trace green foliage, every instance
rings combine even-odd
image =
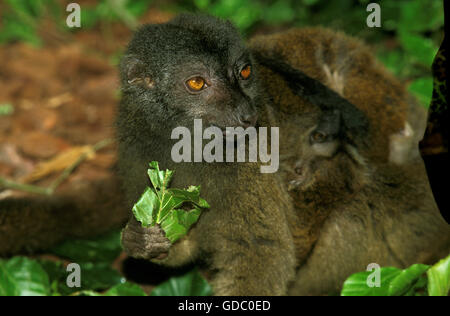
[[[84,291],[77,293],[77,296],[147,296],[145,292],[142,289],[142,288],[137,285],[132,283],[127,282],[125,283],[116,285],[109,290],[102,294],[94,291]]]
[[[212,290],[210,286],[197,270],[194,270],[180,277],[174,277],[163,283],[157,287],[152,291],[151,296],[208,296],[212,295]]]
[[[104,294],[104,296],[146,296],[145,292],[142,289],[142,288],[137,285],[132,283],[126,282],[127,283],[119,284],[113,287]]]
[[[429,266],[421,264],[415,264],[408,268],[400,271],[399,272],[394,279],[390,282],[389,287],[388,296],[400,296],[404,295],[409,296],[416,293],[418,290],[422,290],[426,284],[426,280],[423,274],[429,269]]]
[[[433,88],[433,80],[431,77],[431,66],[441,40],[440,31],[443,27],[444,23],[444,14],[442,1],[436,0],[413,0],[411,1],[393,1],[382,3],[382,7],[387,30],[394,32],[398,39],[398,43],[395,48],[389,50],[382,46],[379,47],[379,57],[394,74],[404,79],[412,79],[410,83],[409,89],[418,99],[423,106],[428,107],[431,99]]]
[[[109,264],[103,263],[87,263],[81,264],[81,275],[82,287],[70,289],[66,285],[66,280],[68,273],[60,261],[36,260],[23,257],[15,257],[8,260],[0,260],[0,296],[59,296],[63,295],[80,296],[147,296],[142,288],[136,284],[128,282],[115,271],[110,268]],[[172,278],[158,286],[152,292],[151,296],[207,296],[212,294],[211,288],[207,282],[196,269],[184,275]],[[103,292],[97,291],[109,289]]]
[[[80,263],[82,288],[69,288],[66,284],[66,280],[68,273],[61,262],[44,260],[34,260],[23,257],[15,257],[9,260],[0,260],[0,296],[50,296],[71,295],[78,292],[100,290],[111,288],[107,293],[110,295],[121,292],[122,288],[117,286],[123,285],[124,279],[117,271],[112,269],[109,263]]]
[[[43,264],[52,281],[57,284],[57,293],[64,295],[68,295],[75,292],[95,290],[104,290],[124,282],[124,278],[115,270],[111,268],[112,262],[119,256],[122,251],[120,240],[120,231],[115,231],[94,239],[82,240],[70,240],[65,242],[50,250],[51,253],[75,263],[79,264],[82,272],[82,279],[81,288],[70,289],[66,286],[65,281],[67,273],[59,267],[51,266],[51,264]],[[55,273],[56,270],[60,273]]]
[[[0,260],[0,296],[43,296],[50,295],[51,291],[49,278],[45,271],[40,264],[35,261],[22,257],[16,257],[9,260]]]
[[[448,296],[450,289],[450,256],[444,259],[443,259],[436,264],[427,271],[427,276],[429,281],[428,284],[428,292],[430,296]]]
[[[51,250],[52,253],[56,255],[67,259],[73,262],[111,262],[120,255],[122,249],[120,241],[120,231],[114,231],[97,238],[89,240],[72,240],[64,242]]]
[[[267,1],[247,0],[193,0],[193,4],[194,8],[191,9],[217,16],[231,21],[246,35],[256,24],[263,24],[274,25],[292,22],[295,20],[297,13],[295,1],[285,0],[271,0]],[[308,1],[298,1],[312,6],[316,1],[310,0]]]
[[[64,30],[69,30],[66,24],[66,19],[69,14],[61,3],[55,0],[6,0],[4,6],[5,10],[0,13],[1,26],[0,31],[0,44],[5,43],[19,41],[27,42],[36,46],[40,46],[42,41],[38,33],[40,22],[44,19],[52,19],[62,32]],[[126,25],[131,28],[135,28],[137,24],[136,18],[140,16],[146,12],[153,0],[102,0],[93,6],[81,5],[81,22],[82,28],[90,28],[95,26],[100,22],[122,21]]]
[[[23,257],[15,257],[9,260],[0,260],[0,296],[49,296],[72,295],[88,295],[97,296],[101,295],[110,296],[140,296],[145,295],[144,291],[137,285],[126,282],[118,273],[104,264],[81,264],[81,272],[82,288],[75,288],[71,289],[66,286],[66,278],[68,275],[62,263],[53,261],[35,260]],[[103,294],[94,292],[94,290],[103,290],[107,288],[111,288]]]
[[[390,267],[381,268],[380,287],[369,287],[367,284],[368,277],[375,272],[367,271],[354,274],[347,279],[344,283],[341,295],[344,296],[421,296],[425,295],[434,296],[448,296],[450,288],[450,256],[431,266],[420,264],[416,264],[404,270],[396,268]]]
[[[0,116],[4,116],[11,115],[14,111],[14,107],[10,104],[0,104]]]
[[[381,287],[376,287],[370,288],[367,284],[367,277],[373,272],[363,272],[355,274],[350,277],[345,281],[341,294],[343,296],[386,296],[389,291],[389,282],[393,280],[400,272],[400,269],[390,267],[381,269]]]
[[[201,209],[210,207],[207,202],[200,197],[200,188],[197,186],[191,186],[185,190],[177,189],[169,189],[168,187],[174,172],[169,170],[160,172],[158,162],[151,162],[148,170],[148,174],[153,188],[148,187],[133,208],[133,213],[138,221],[145,227],[153,226],[159,224],[165,233],[167,238],[173,243],[185,235],[189,229],[198,219],[201,213]],[[187,204],[194,208],[187,211],[179,208]]]
[[[1,15],[2,24],[0,34],[0,43],[19,40],[20,41],[25,41],[37,46],[41,44],[41,39],[37,36],[36,31],[38,20],[44,16],[47,7],[53,7],[57,4],[52,0],[39,0],[35,1],[17,0],[6,0],[5,3],[7,9]]]
[[[178,277],[173,277],[153,289],[150,296],[208,296],[212,295],[212,290],[209,284],[201,275],[198,270],[194,269],[186,274]],[[138,285],[127,282],[116,285],[104,293],[100,293],[93,291],[82,291],[76,294],[79,296],[146,296],[146,293]]]
[[[413,93],[417,98],[421,104],[425,106],[429,106],[432,94],[433,88],[433,78],[430,76],[426,76],[419,78],[412,81],[409,85],[409,91]]]
[[[121,276],[119,272],[111,267],[111,263],[100,263],[86,262],[84,263],[80,263],[80,268],[82,272],[81,286],[81,290],[87,289],[100,290],[104,290],[121,283],[126,280]]]
[[[111,263],[101,262],[94,263],[92,262],[88,262],[80,263],[81,275],[81,288],[69,288],[66,284],[66,279],[69,274],[63,266],[62,262],[58,261],[39,260],[37,261],[48,275],[51,286],[51,291],[49,295],[60,296],[74,295],[76,293],[82,293],[88,291],[93,291],[97,290],[101,291],[112,287],[113,288],[118,285],[124,284],[125,280],[117,271],[111,268]]]
[[[83,27],[91,28],[96,25],[99,21],[106,22],[121,21],[129,27],[133,29],[137,26],[136,18],[145,13],[153,0],[140,0],[136,1],[128,0],[100,0],[96,6],[92,7],[81,7],[81,18]]]

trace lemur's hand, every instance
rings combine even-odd
[[[156,259],[160,260],[166,258],[172,243],[166,238],[163,230],[157,225],[147,228],[145,228],[132,216],[122,233],[122,244],[125,251],[129,256],[140,259]]]

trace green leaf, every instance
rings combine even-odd
[[[0,104],[0,116],[2,116],[11,115],[14,111],[14,107],[10,104]]]
[[[210,0],[194,0],[194,3],[197,8],[201,10],[205,10],[211,5]]]
[[[406,269],[401,271],[392,281],[389,286],[388,296],[399,296],[403,295],[411,290],[422,275],[429,269],[429,265],[416,264]]]
[[[190,186],[187,190],[173,189],[168,189],[169,193],[170,192],[174,199],[176,203],[174,207],[174,208],[179,207],[182,203],[186,202],[190,202],[196,205],[201,208],[210,208],[210,206],[204,199],[200,198],[200,186]]]
[[[81,7],[81,19],[83,28],[89,28],[87,29],[94,27],[96,24],[100,19],[100,17],[96,10],[91,8],[87,8]]]
[[[3,20],[4,25],[0,34],[0,43],[3,43],[17,41],[24,41],[29,43],[35,46],[41,46],[42,42],[36,34],[36,32],[32,26],[23,23],[19,20],[10,20],[7,16]]]
[[[290,5],[291,4],[284,1],[282,1],[278,0],[266,10],[264,12],[264,20],[268,23],[274,24],[278,24],[292,21],[295,17],[295,13],[292,9]]]
[[[140,286],[137,285],[129,282],[124,282],[126,283],[119,284],[113,287],[104,293],[100,293],[95,291],[89,290],[80,291],[74,294],[76,296],[92,296],[96,297],[103,296],[147,296]]]
[[[374,272],[372,271],[361,272],[351,275],[344,283],[343,288],[341,292],[341,296],[387,296],[389,292],[389,288],[392,280],[400,274],[402,270],[397,268],[389,267],[385,268],[380,268],[380,280],[381,282],[380,287],[374,287],[372,288],[367,285],[367,278]]]
[[[168,170],[164,171],[160,171],[158,163],[154,161],[150,163],[150,169],[148,170],[148,174],[150,178],[152,184],[155,189],[160,189],[164,188],[168,186],[173,175],[173,171]]]
[[[427,296],[427,286],[428,280],[426,274],[419,277],[408,291],[402,296]]]
[[[201,212],[201,208],[210,208],[209,204],[200,197],[200,186],[190,186],[187,190],[177,189],[167,189],[174,172],[170,170],[160,171],[158,163],[154,161],[149,164],[148,175],[154,189],[148,187],[133,208],[133,213],[137,220],[145,227],[153,226],[156,224],[160,224],[167,238],[173,243],[185,235],[193,224],[198,220]],[[189,204],[193,209],[188,212],[180,209],[185,203]]]
[[[102,294],[94,291],[80,291],[75,293],[71,296],[81,296],[98,297],[103,296]]]
[[[152,291],[151,296],[208,296],[212,295],[212,290],[208,283],[200,274],[197,270],[194,270],[181,277],[174,277],[165,282],[158,286]]]
[[[166,217],[170,215],[171,211],[173,211],[175,207],[179,206],[183,203],[182,202],[175,200],[173,196],[167,191],[166,190],[162,196],[160,204],[161,205],[156,218],[156,222],[157,224],[161,224],[166,218]]]
[[[47,274],[49,278],[49,281],[51,285],[51,295],[56,296],[65,295],[69,295],[77,291],[79,289],[72,289],[67,287],[66,283],[66,279],[68,275],[65,268],[64,269],[63,263],[59,261],[41,260],[37,259],[38,263],[40,264]]]
[[[48,275],[37,261],[22,257],[15,257],[9,260],[0,260],[0,296],[45,296],[50,295],[51,291],[49,279]]]
[[[311,6],[314,5],[320,1],[318,0],[302,0],[302,3],[307,6]]]
[[[427,271],[428,281],[428,294],[431,296],[448,296],[450,289],[450,255],[446,258],[441,260]]]
[[[129,282],[125,282],[125,283],[117,285],[113,287],[104,294],[104,296],[147,296],[146,294],[141,287],[136,284],[134,284]]]
[[[49,275],[52,285],[56,283],[55,289],[52,286],[53,292],[65,295],[69,295],[75,292],[94,290],[103,290],[124,282],[123,277],[115,270],[111,268],[111,264],[120,254],[122,250],[120,239],[120,231],[114,231],[98,238],[86,240],[74,240],[68,241],[52,249],[52,253],[79,264],[81,269],[81,288],[70,288],[66,286],[67,271],[59,265],[47,263],[42,263]]]
[[[431,267],[423,264],[415,264],[406,269],[402,270],[390,267],[385,268],[381,268],[381,287],[377,288],[370,288],[367,284],[367,278],[372,272],[362,272],[354,274],[345,281],[341,294],[343,296],[423,296],[427,294],[425,289],[428,285],[428,295],[433,296],[448,296],[450,289],[450,256],[447,257]]]
[[[81,271],[81,288],[71,288],[67,287],[66,281],[69,274],[66,270],[61,262],[47,261],[43,260],[39,262],[49,276],[50,282],[52,285],[52,294],[70,295],[74,293],[99,290],[104,290],[114,286],[122,284],[125,280],[116,270],[111,267],[110,263],[106,262],[101,263],[97,262],[95,263],[89,262],[79,263]]]
[[[408,62],[403,50],[393,50],[391,51],[382,51],[378,54],[378,58],[394,75],[404,77],[408,75],[407,71],[409,67]]]
[[[161,223],[161,227],[165,232],[168,239],[173,243],[185,235],[186,235],[189,229],[198,219],[201,213],[201,209],[194,209],[188,212],[181,210],[173,210]]]
[[[213,3],[207,10],[207,12],[213,15],[226,19],[230,20],[233,24],[243,32],[247,31],[250,27],[260,20],[263,15],[264,11],[264,6],[260,2],[251,0],[228,0],[224,1],[218,1]]]
[[[194,209],[187,212],[185,211],[177,211],[179,212],[183,212],[179,214],[179,219],[183,226],[185,226],[189,231],[189,229],[193,224],[197,222],[198,219],[201,214],[201,209],[197,208]]]
[[[137,220],[141,222],[144,227],[148,227],[149,226],[154,225],[155,212],[159,209],[160,205],[157,194],[151,189],[147,188],[141,197],[138,201],[133,207],[132,211]]]
[[[146,0],[148,1],[127,1],[126,8],[127,6],[127,9],[132,16],[138,17],[146,13],[151,3],[151,0]]]
[[[116,285],[123,283],[125,280],[119,273],[111,267],[109,263],[80,263],[81,273],[81,289],[76,290],[104,290]]]
[[[419,78],[414,81],[409,85],[408,90],[414,94],[422,105],[427,108],[429,107],[432,98],[433,86],[433,78],[431,77],[425,77],[423,78]]]
[[[114,231],[94,239],[80,240],[70,240],[59,245],[51,250],[51,253],[78,263],[83,262],[111,262],[119,256],[122,250],[120,239],[120,231]]]
[[[413,58],[419,63],[427,67],[431,67],[435,56],[439,48],[429,39],[416,34],[411,33],[403,31],[401,31],[399,35],[400,42],[401,42],[403,47],[409,55]]]
[[[415,0],[413,1],[408,1],[408,4],[400,6],[400,11],[399,22],[401,29],[406,29],[410,31],[423,32],[435,30],[444,25],[444,12],[441,1],[431,1]]]

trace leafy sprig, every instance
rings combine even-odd
[[[147,187],[141,197],[133,208],[133,213],[137,220],[145,227],[160,225],[169,240],[173,243],[185,235],[193,224],[197,221],[203,209],[210,207],[208,203],[200,197],[200,186],[191,186],[186,189],[182,189],[168,188],[174,172],[170,170],[161,171],[157,162],[154,161],[149,164],[148,175],[153,188]],[[186,204],[191,206],[192,210],[186,211],[180,208]]]

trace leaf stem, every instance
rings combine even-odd
[[[17,190],[25,192],[43,195],[50,195],[54,192],[49,188],[45,188],[37,186],[25,184],[23,184],[8,180],[4,178],[0,177],[0,187],[2,187],[8,189]]]
[[[47,187],[43,187],[32,185],[19,183],[0,177],[0,187],[8,189],[17,190],[25,192],[43,195],[49,196],[52,195],[62,182],[64,182],[81,163],[87,159],[89,153],[85,153],[78,158],[75,162],[64,170],[60,176],[56,179]],[[105,139],[92,146],[92,152],[95,152],[113,143],[115,141],[112,139]]]

